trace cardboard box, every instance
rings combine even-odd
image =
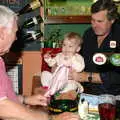
[[[80,100],[84,99],[83,98],[88,102],[89,106],[89,113],[98,113],[99,112],[98,109],[98,97],[99,96],[90,94],[82,93],[80,96]]]

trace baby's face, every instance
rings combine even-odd
[[[75,41],[77,40],[71,39],[72,40],[65,39],[63,42],[62,46],[62,50],[63,54],[67,56],[71,56],[75,54],[75,53],[79,51],[78,48],[79,50],[79,46],[77,42]]]

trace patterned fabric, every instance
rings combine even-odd
[[[58,67],[53,74],[52,78],[50,82],[50,85],[49,85],[47,93],[44,95],[48,97],[54,94],[60,90],[65,86],[66,83],[67,85],[68,80],[68,76],[69,68],[64,66],[65,65],[62,65]]]

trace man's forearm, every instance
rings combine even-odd
[[[0,101],[0,116],[5,119],[7,118],[8,119],[24,120],[42,120],[40,119],[44,120],[48,120],[47,112],[46,115],[44,112],[40,112],[38,113],[29,109],[22,105],[14,102],[10,100],[7,99],[5,100]]]
[[[81,72],[80,74],[79,72],[77,79],[79,80],[77,81],[83,82],[87,82],[98,83],[102,83],[100,76],[100,74],[98,73],[92,73],[92,74],[89,72]],[[91,77],[91,80],[88,79]]]
[[[96,83],[102,83],[100,76],[100,74],[98,73],[92,73],[92,78],[91,82]]]

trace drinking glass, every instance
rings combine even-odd
[[[100,120],[115,120],[116,114],[116,99],[114,95],[107,94],[103,94],[98,97],[99,99],[98,108],[99,110]]]

